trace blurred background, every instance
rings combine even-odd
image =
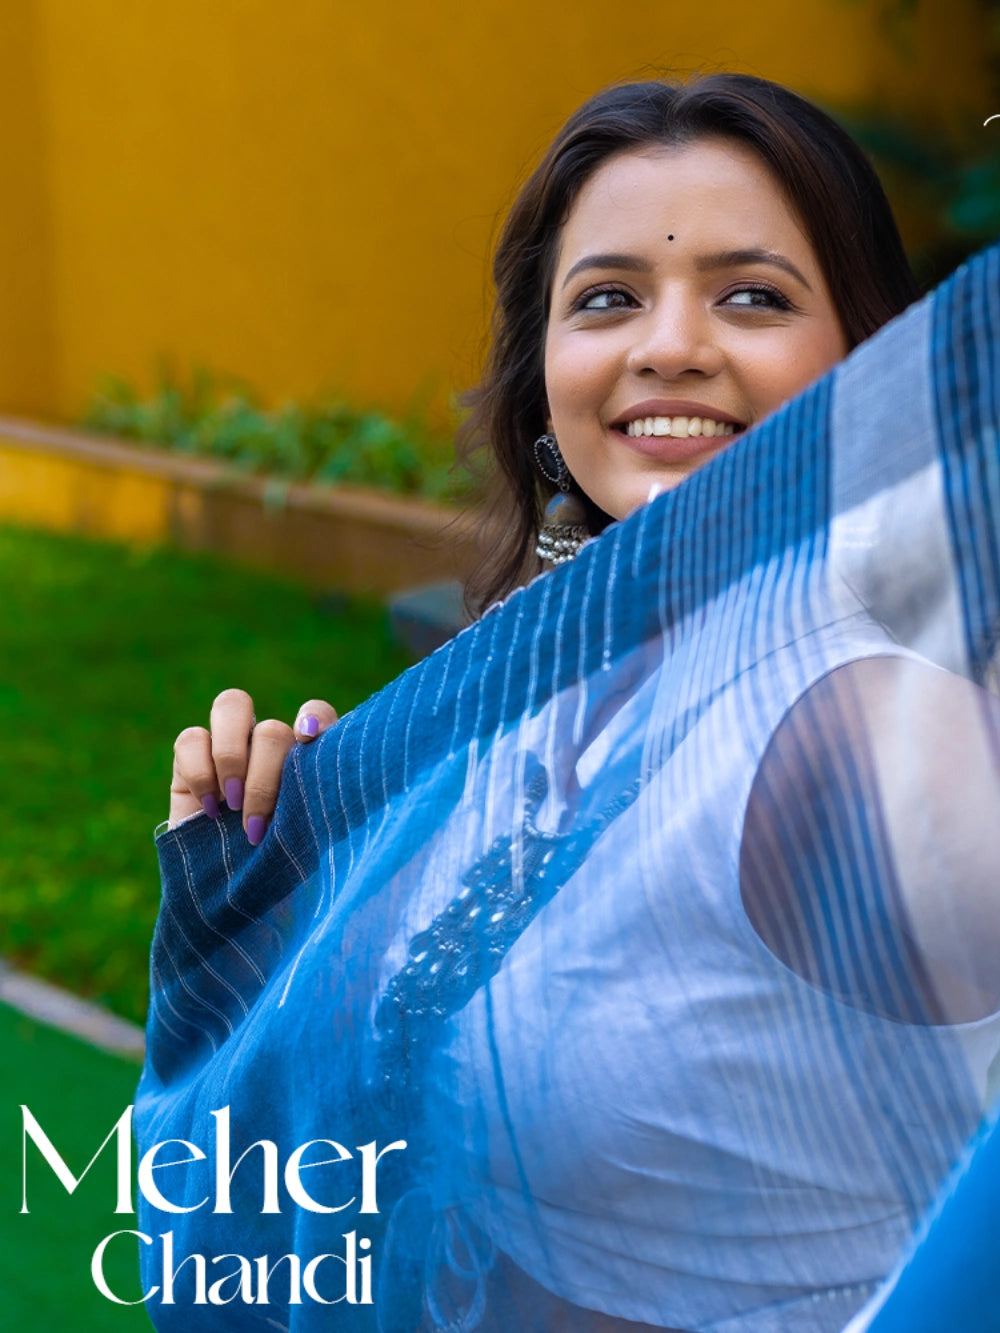
[[[110,0],[19,0],[0,14],[0,420],[0,965],[49,980],[141,1024],[146,1000],[146,954],[158,900],[152,828],[164,816],[173,735],[205,717],[215,692],[236,682],[254,693],[260,716],[292,717],[303,698],[323,695],[345,712],[413,660],[391,639],[382,600],[393,581],[351,574],[365,539],[354,535],[336,570],[315,553],[285,562],[278,547],[226,547],[222,519],[192,472],[153,497],[150,480],[123,482],[120,461],[83,443],[84,472],[72,463],[78,426],[217,460],[246,474],[347,485],[348,507],[369,503],[349,487],[384,485],[424,506],[425,528],[445,523],[462,487],[447,475],[458,394],[476,379],[489,319],[489,253],[505,208],[561,122],[586,95],[613,79],[737,69],[785,82],[839,116],[871,152],[890,192],[920,278],[929,286],[995,234],[1000,213],[1000,119],[1000,30],[993,0],[671,0],[598,0],[344,4],[342,0],[117,2]],[[75,1330],[148,1326],[141,1308],[114,1307],[95,1293],[87,1269],[94,1242],[118,1226],[96,1169],[72,1199],[43,1183],[32,1218],[20,1217],[20,1102],[30,1106],[79,1172],[131,1097],[136,1065],[82,1046],[0,1002],[0,1282],[6,1291],[0,1329],[52,1327],[72,1306]],[[265,478],[254,493],[266,503],[285,503]],[[271,519],[249,520],[254,544]]]
[[[778,79],[846,117],[880,153],[909,244],[927,271],[990,231],[999,125],[982,128],[998,101],[996,7],[990,0],[703,0],[693,5],[636,0],[611,10],[603,0],[575,0],[572,5],[523,0],[439,1],[433,8],[379,0],[357,7],[333,0],[130,3],[107,0],[22,0],[0,16],[0,167],[6,187],[0,226],[0,409],[74,420],[107,374],[151,390],[164,361],[179,375],[198,366],[239,376],[271,403],[332,390],[399,417],[417,408],[446,428],[454,394],[475,379],[483,339],[488,254],[502,208],[564,118],[588,94],[611,80],[664,71],[687,73],[732,68]]]

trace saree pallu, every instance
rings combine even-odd
[[[994,1100],[1000,1042],[986,887],[997,869],[988,814],[998,808],[1000,749],[993,695],[1000,624],[1000,458],[997,437],[1000,252],[990,250],[706,467],[528,586],[287,761],[277,812],[260,849],[249,849],[235,815],[194,819],[158,838],[165,893],[154,940],[147,1062],[134,1109],[139,1149],[149,1157],[138,1225],[147,1306],[157,1328],[469,1331],[681,1329],[694,1333],[836,1333],[872,1299]]]

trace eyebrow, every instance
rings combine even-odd
[[[562,285],[563,289],[579,272],[589,269],[616,269],[635,272],[648,272],[652,267],[649,262],[637,256],[624,253],[609,252],[587,255],[578,260],[569,270]]]
[[[786,272],[801,283],[811,293],[812,288],[800,270],[788,259],[780,253],[756,247],[748,247],[702,256],[696,260],[696,267],[703,272],[749,264],[763,264],[776,267]],[[589,269],[616,269],[634,272],[649,272],[652,264],[638,256],[625,253],[609,252],[584,256],[571,267],[564,279],[563,288],[580,272]]]
[[[696,267],[701,271],[710,271],[721,268],[734,267],[746,264],[763,264],[776,267],[784,271],[797,280],[811,293],[812,288],[800,270],[787,258],[780,253],[756,247],[750,247],[720,252],[700,257],[696,261]]]

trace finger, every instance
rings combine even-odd
[[[219,788],[224,795],[230,809],[239,810],[243,805],[251,732],[254,720],[253,701],[244,690],[228,689],[218,695],[212,706],[210,721],[213,759]]]
[[[254,729],[247,773],[243,813],[243,822],[250,843],[255,846],[261,842],[276,804],[284,761],[295,742],[294,732],[286,723],[273,719],[258,723]]]
[[[338,715],[331,705],[325,701],[313,699],[306,702],[299,708],[294,726],[295,737],[297,741],[306,742],[315,739],[338,720]]]
[[[190,727],[179,733],[174,746],[174,760],[171,787],[169,823],[173,824],[203,808],[212,819],[218,817],[220,791],[213,759],[210,733],[203,727]]]

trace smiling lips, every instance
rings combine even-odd
[[[640,418],[629,421],[624,428],[626,434],[632,438],[641,438],[645,436],[666,437],[680,439],[734,435],[738,429],[735,425],[708,417],[679,415],[674,417],[662,416]]]
[[[746,427],[725,414],[709,415],[703,409],[700,414],[690,410],[683,413],[676,411],[670,415],[652,410],[660,404],[640,404],[611,427],[636,451],[668,463],[693,462],[716,451],[724,441],[742,432]]]

